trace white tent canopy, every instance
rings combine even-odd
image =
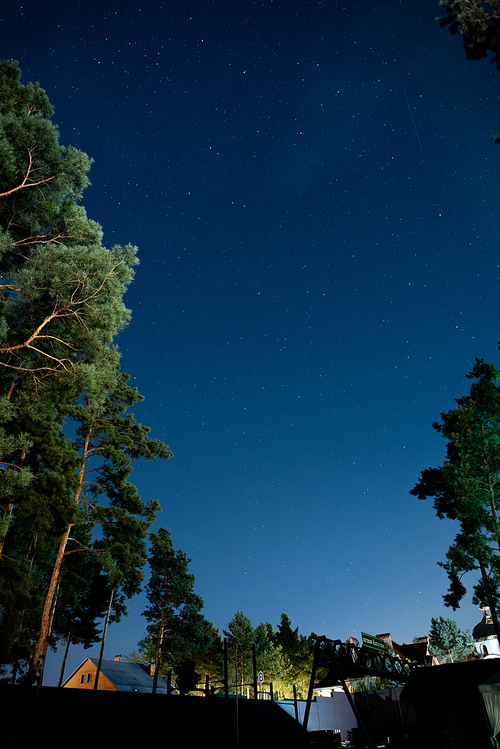
[[[477,685],[480,691],[485,705],[486,711],[490,724],[492,732],[491,738],[493,746],[498,747],[497,735],[500,731],[500,683],[487,683]]]

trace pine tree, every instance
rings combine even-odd
[[[105,573],[107,588],[113,591],[115,619],[125,611],[125,599],[138,591],[146,558],[145,536],[160,505],[152,500],[143,503],[128,476],[135,459],[165,459],[172,455],[165,444],[150,438],[147,429],[126,412],[142,399],[120,371],[119,352],[113,344],[115,336],[128,322],[131,314],[122,301],[137,265],[136,248],[129,245],[105,248],[101,226],[88,218],[80,202],[92,160],[79,150],[61,145],[49,98],[38,84],[22,84],[18,64],[9,60],[0,63],[0,270],[3,282],[0,288],[0,625],[6,662],[15,663],[20,672],[29,661],[28,680],[33,680],[49,641],[67,634],[76,615],[75,596],[86,603],[87,614],[98,617],[103,605],[92,585]],[[85,592],[70,562],[78,556],[90,572]],[[96,635],[91,622],[79,635],[87,642]]]
[[[189,560],[184,552],[174,549],[169,531],[161,527],[158,532],[150,534],[151,545],[149,559],[151,574],[147,589],[147,597],[149,604],[142,613],[149,623],[146,630],[146,636],[140,644],[141,650],[152,653],[155,666],[153,691],[156,690],[157,679],[162,667],[174,670],[182,687],[181,691],[187,691],[187,682],[193,687],[192,680],[186,679],[187,672],[194,673],[194,665],[193,656],[207,648],[211,642],[210,632],[212,627],[202,614],[203,601],[194,591],[194,576],[188,572]],[[185,667],[192,660],[190,668]]]
[[[272,682],[280,694],[287,691],[289,685],[285,681],[286,663],[281,646],[276,642],[276,638],[272,625],[268,623],[260,622],[254,629],[249,618],[241,611],[237,611],[232,619],[228,624],[228,630],[222,630],[227,639],[227,656],[230,690],[238,694],[243,693],[245,685],[248,689],[254,685],[254,652],[255,654],[255,670],[263,672],[266,684]]]
[[[102,229],[97,223],[88,219],[84,209],[78,202],[88,182],[91,161],[84,152],[60,146],[58,129],[51,121],[53,110],[45,92],[36,84],[21,85],[18,63],[3,60],[0,64],[0,160],[2,167],[0,178],[0,268],[4,282],[0,287],[2,298],[0,313],[0,368],[4,369],[3,392],[7,395],[12,387],[17,387],[24,373],[42,380],[53,374],[72,373],[83,358],[90,361],[103,345],[109,345],[117,331],[128,321],[129,314],[122,301],[123,294],[132,277],[132,268],[136,264],[135,249],[129,245],[108,250],[102,246]]]
[[[229,676],[229,682],[232,687],[232,691],[237,694],[241,692],[243,685],[247,685],[251,684],[253,680],[252,659],[252,647],[255,646],[256,638],[256,634],[250,620],[242,611],[237,610],[233,618],[228,624],[228,629],[222,631],[227,639],[227,656]]]
[[[441,663],[446,662],[457,662],[465,659],[475,654],[475,648],[471,633],[468,629],[461,633],[459,626],[453,619],[449,618],[440,617],[431,619],[431,626],[429,634],[429,650],[432,655],[436,656]]]
[[[126,410],[143,399],[137,390],[128,385],[128,376],[121,373],[113,375],[116,384],[103,398],[99,389],[93,398],[88,393],[84,402],[68,407],[61,406],[67,417],[71,416],[77,425],[74,444],[79,456],[79,464],[76,472],[78,483],[73,499],[73,515],[62,533],[42,613],[40,633],[33,655],[29,677],[34,674],[49,631],[49,625],[55,594],[61,575],[65,556],[74,551],[75,540],[71,535],[74,527],[80,524],[98,526],[101,538],[96,540],[92,548],[109,574],[116,619],[123,611],[123,601],[139,591],[143,567],[147,560],[145,539],[148,530],[160,507],[156,501],[142,502],[136,487],[128,481],[133,461],[140,458],[151,460],[170,458],[171,453],[164,443],[149,437],[149,429],[136,421]]]
[[[256,663],[257,669],[263,673],[265,682],[269,683],[273,683],[275,691],[282,695],[289,690],[286,681],[286,664],[282,649],[280,645],[276,644],[274,637],[274,631],[272,625],[269,623],[260,622],[255,629],[255,643]]]
[[[287,684],[288,692],[295,685],[302,696],[306,698],[309,685],[314,655],[314,644],[305,636],[299,634],[299,628],[292,629],[291,621],[287,614],[281,613],[280,622],[274,635],[275,642],[282,647],[284,663],[283,677]]]
[[[500,530],[498,517],[500,502],[500,405],[500,370],[480,359],[476,359],[476,364],[467,377],[473,381],[469,395],[456,400],[457,407],[441,415],[441,422],[432,424],[448,441],[445,463],[440,467],[423,470],[420,480],[410,493],[421,499],[433,497],[436,514],[459,522],[460,529],[446,555],[446,562],[440,564],[447,572],[450,583],[448,592],[444,597],[445,604],[456,610],[467,590],[462,578],[469,572],[479,573],[479,580],[474,586],[473,602],[478,605],[485,602],[489,605],[497,635],[500,640],[500,630],[497,612],[500,599]]]

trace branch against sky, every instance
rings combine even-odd
[[[445,10],[446,16],[436,18],[441,28],[448,28],[452,35],[459,33],[463,38],[463,44],[467,59],[476,60],[486,57],[490,53],[494,54],[492,61],[500,70],[500,2],[496,0],[441,0],[439,4]]]
[[[436,17],[436,20],[441,28],[448,28],[452,35],[459,33],[462,37],[464,50],[467,60],[479,60],[491,56],[491,60],[500,71],[500,0],[440,0],[439,4],[445,11],[445,16]],[[492,136],[492,142],[500,144],[500,135]]]
[[[0,270],[2,277],[0,288],[0,366],[9,371],[3,379],[6,390],[26,372],[40,380],[50,375],[73,373],[76,363],[92,360],[94,350],[109,345],[115,335],[129,322],[130,314],[123,302],[123,296],[133,277],[133,268],[137,264],[136,249],[129,245],[107,249],[102,244],[102,230],[98,223],[89,219],[79,202],[83,191],[89,183],[88,174],[92,161],[84,152],[60,145],[58,127],[50,121],[54,111],[45,93],[38,84],[21,84],[21,73],[16,62],[2,61],[0,65],[0,157],[2,164],[0,179]]]

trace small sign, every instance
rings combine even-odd
[[[383,640],[372,635],[362,632],[363,647],[380,652],[386,652],[385,644]]]
[[[261,671],[259,671],[258,674],[258,680],[261,685],[264,681],[264,673]]]

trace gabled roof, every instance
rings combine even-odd
[[[423,664],[431,665],[433,660],[432,656],[428,651],[428,637],[420,637],[417,642],[399,644],[393,641],[390,633],[379,635],[376,636],[383,639],[386,643],[394,652],[394,654],[402,660],[414,661]]]
[[[153,677],[149,675],[147,667],[136,663],[123,661],[103,659],[101,663],[101,672],[113,685],[118,692],[135,692],[152,693],[153,685]],[[66,681],[65,684],[79,671],[84,667],[86,663],[90,662],[97,668],[98,662],[98,658],[91,657],[86,659]],[[167,683],[158,675],[156,692],[160,694],[167,694]]]
[[[426,642],[417,642],[415,643],[409,643],[397,644],[393,643],[395,651],[403,659],[417,662],[423,664],[431,664],[432,660],[432,655],[429,654]]]

